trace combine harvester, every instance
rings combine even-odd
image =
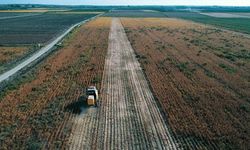
[[[98,96],[98,91],[96,87],[94,86],[89,86],[86,91],[86,93],[87,99],[86,99],[88,107],[89,106],[96,106],[97,108],[98,104],[97,106]]]

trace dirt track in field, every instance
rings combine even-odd
[[[155,100],[150,90],[139,63],[136,58],[133,50],[127,38],[120,20],[115,18],[113,19],[109,38],[109,46],[105,64],[104,77],[103,75],[100,105],[97,109],[93,107],[87,108],[83,108],[81,115],[75,117],[73,125],[73,130],[70,139],[70,149],[176,149],[182,146],[178,145],[172,137],[168,127],[163,118]]]

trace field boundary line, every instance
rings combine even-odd
[[[10,16],[6,17],[0,17],[0,20],[9,19],[20,18],[25,17],[36,16],[41,15],[44,13],[37,14],[31,13],[33,14],[23,15]]]

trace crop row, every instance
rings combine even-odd
[[[189,140],[214,148],[229,148],[244,149],[249,146],[248,127],[249,105],[248,101],[250,85],[247,79],[249,79],[249,64],[248,59],[241,57],[237,57],[238,49],[246,49],[245,53],[249,53],[248,49],[250,45],[247,43],[248,39],[231,33],[180,20],[168,19],[164,20],[160,19],[121,19],[125,28],[130,41],[144,70],[150,84],[155,95],[162,107],[169,123],[174,132],[176,137],[184,137],[184,141]],[[216,54],[222,54],[225,48],[227,52],[232,54],[235,60],[228,59],[227,57],[221,57]],[[239,48],[238,44],[242,45]]]
[[[25,148],[65,148],[72,125],[70,120],[79,110],[77,103],[81,100],[81,97],[86,86],[94,83],[99,89],[100,85],[99,79],[102,75],[107,47],[107,42],[109,30],[109,20],[101,18],[91,22],[75,30],[64,43],[63,47],[61,48],[38,66],[34,74],[34,78],[35,79],[23,84],[15,90],[10,91],[1,99],[0,104],[1,109],[0,111],[1,133],[0,144],[2,149]]]
[[[18,18],[6,19],[0,21],[0,44],[30,44],[45,43],[52,39],[53,38],[61,32],[65,30],[70,26],[76,23],[87,19],[97,14],[67,14],[47,13],[43,13],[45,14],[40,14],[38,15]]]

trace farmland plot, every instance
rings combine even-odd
[[[82,116],[76,117],[74,123],[74,129],[71,135],[70,145],[70,149],[172,149],[181,148],[183,145],[177,143],[171,136],[171,134],[162,116],[155,100],[148,86],[139,64],[135,57],[134,52],[127,38],[119,19],[112,19],[112,24],[109,39],[109,46],[105,64],[105,68],[102,85],[100,105],[97,110],[91,109],[87,109]]]
[[[1,47],[0,45],[0,66],[1,66],[6,63],[14,60],[18,58],[19,57],[20,57],[26,53],[27,53],[29,48],[25,46],[15,47]],[[1,73],[1,68],[0,71]]]
[[[5,17],[10,17],[24,15],[29,14],[31,13],[18,13],[4,12],[0,12],[0,18]]]
[[[48,149],[65,148],[69,134],[72,128],[70,121],[73,116],[80,111],[79,105],[82,106],[82,90],[88,85],[93,84],[100,88],[100,82],[103,72],[103,66],[106,54],[110,23],[109,19],[101,18],[90,22],[74,31],[63,44],[63,48],[62,48],[53,54],[42,63],[38,65],[36,69],[29,73],[23,76],[24,80],[30,81],[20,85],[20,87],[15,87],[15,90],[8,91],[0,100],[0,145],[1,149],[34,149],[43,148]]]
[[[15,9],[11,10],[13,9],[7,10],[0,10],[0,13],[41,13],[52,12],[50,11],[54,12],[57,11],[55,12],[63,11],[67,11],[70,9],[53,9],[43,8],[40,8],[36,9]]]
[[[33,14],[37,16],[27,16],[20,18],[13,18],[5,19],[0,22],[0,26],[4,26],[0,30],[0,48],[1,52],[5,56],[4,60],[0,60],[0,73],[5,73],[8,69],[12,68],[24,60],[35,52],[43,47],[48,43],[54,39],[58,38],[59,34],[60,36],[69,29],[72,25],[96,15],[96,14],[87,14],[82,15],[76,14],[77,15],[72,14],[68,15],[69,14],[58,14],[52,13],[54,14]],[[25,53],[19,53],[18,49],[22,49]],[[28,47],[24,50],[23,47]],[[8,26],[5,25],[8,24]]]
[[[64,14],[50,13],[46,13],[41,15],[31,16],[19,18],[5,19],[0,21],[0,43],[1,45],[5,44],[9,45],[14,44],[39,44],[37,43],[43,44],[51,40],[59,34],[64,31],[72,25],[92,17],[96,15],[97,14]]]
[[[1,12],[0,10],[0,20],[6,19],[17,18],[30,16],[42,14],[40,13],[15,13]]]
[[[174,18],[179,18],[189,20],[191,20],[195,22],[202,23],[210,25],[213,25],[218,27],[240,32],[245,33],[250,33],[250,18],[217,18],[200,14],[199,13],[189,12],[164,12],[164,13],[167,17]]]
[[[185,21],[170,19],[127,19],[123,18],[122,21],[129,39],[135,51],[155,95],[163,108],[170,126],[173,130],[176,137],[205,140],[205,145],[216,149],[220,148],[223,149],[247,149],[249,146],[250,128],[249,124],[250,120],[250,106],[249,102],[250,92],[250,63],[249,38],[229,32]]]
[[[233,13],[238,15],[250,17],[250,13]]]
[[[219,18],[250,18],[250,16],[244,15],[244,13],[240,14],[241,13],[200,13],[200,14],[209,16]]]
[[[157,17],[155,18],[160,17],[165,17],[164,13],[156,11],[139,10],[138,10],[116,10],[109,12],[104,15],[104,16],[109,17]]]

